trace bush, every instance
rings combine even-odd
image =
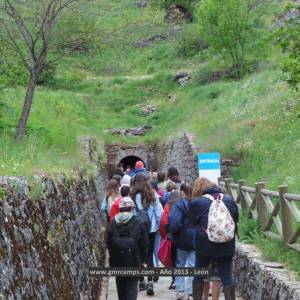
[[[0,38],[0,89],[4,87],[11,86],[22,85],[26,85],[28,78],[28,72],[23,65],[19,60],[17,55],[14,50],[7,48],[5,41]]]
[[[199,0],[152,0],[152,3],[153,5],[162,9],[166,9],[170,7],[173,4],[181,6],[187,9],[188,11],[193,12],[193,11],[198,3],[201,1]]]
[[[193,56],[197,54],[208,47],[207,43],[199,36],[199,29],[197,25],[191,25],[193,24],[186,26],[178,33],[177,38],[177,42],[176,46],[178,55],[182,55],[187,57],[189,56]]]
[[[233,69],[233,77],[240,78],[249,70],[249,67],[256,59],[262,55],[264,47],[264,24],[262,16],[263,8],[261,2],[254,0],[203,0],[200,5],[197,15],[200,23],[200,34],[210,46],[210,50],[211,54],[221,57],[223,63],[227,69]]]
[[[296,4],[292,5],[288,5],[286,9],[286,14],[287,18],[282,26],[277,30],[276,35],[277,39],[281,46],[284,52],[288,53],[288,56],[283,65],[283,70],[288,76],[287,81],[292,89],[299,90],[300,78],[300,15],[300,4]]]

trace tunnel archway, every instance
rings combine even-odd
[[[132,170],[135,166],[135,164],[137,161],[141,161],[143,162],[145,167],[146,167],[146,164],[145,163],[140,157],[132,155],[128,155],[130,156],[127,156],[121,159],[121,160],[118,164],[118,165],[122,164],[123,166],[123,170],[125,171],[127,166],[131,166],[130,167]]]

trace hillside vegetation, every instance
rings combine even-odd
[[[86,48],[70,53],[57,63],[54,70],[50,70],[35,95],[24,142],[20,144],[15,143],[15,130],[26,90],[23,67],[9,65],[14,75],[5,78],[0,66],[0,137],[1,141],[0,164],[0,175],[21,175],[66,170],[71,170],[81,164],[78,141],[81,136],[94,136],[103,143],[157,143],[184,132],[192,132],[196,137],[196,141],[203,151],[220,151],[223,157],[236,159],[241,165],[235,169],[235,179],[242,178],[250,184],[260,180],[267,181],[268,187],[275,188],[279,184],[288,183],[291,191],[300,192],[300,155],[300,110],[299,92],[290,88],[281,69],[287,54],[283,54],[270,29],[264,38],[259,60],[244,69],[241,79],[233,78],[226,65],[226,59],[215,59],[217,53],[211,53],[202,39],[199,20],[201,13],[194,12],[194,22],[180,25],[180,29],[164,22],[165,10],[155,5],[139,8],[133,0],[98,0],[91,11],[82,13],[81,26],[92,19],[94,23],[89,25],[94,35]],[[146,124],[154,126],[144,137],[124,137],[114,136],[105,130],[113,128],[127,128]],[[284,12],[285,1],[269,1],[263,13],[269,29],[275,21],[275,14]],[[172,80],[177,71],[186,71],[192,73],[192,80],[182,87]],[[155,35],[167,35],[166,39],[159,39],[149,46],[139,47],[137,42]],[[154,104],[157,108],[154,114],[145,117],[138,105],[146,103]],[[2,42],[0,52],[7,63],[15,61],[10,51]],[[10,80],[17,74],[18,80]]]

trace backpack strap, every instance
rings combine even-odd
[[[224,196],[225,195],[220,193],[219,196],[221,196],[217,199],[215,199],[212,195],[208,194],[203,195],[202,197],[204,197],[210,199],[212,201],[219,200],[223,200]]]

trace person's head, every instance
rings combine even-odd
[[[141,161],[137,161],[135,164],[135,169],[143,169],[144,167],[144,163]]]
[[[172,191],[177,189],[177,188],[176,184],[172,181],[168,181],[167,185],[166,186],[167,192],[172,192]]]
[[[130,187],[127,185],[125,185],[121,187],[120,192],[122,197],[128,197],[130,192]]]
[[[131,181],[131,177],[128,175],[124,175],[122,178],[120,184],[121,182],[121,186],[124,185],[129,185],[130,186]]]
[[[130,194],[133,200],[134,198],[135,200],[136,194],[141,193],[143,204],[144,207],[148,205],[150,203],[155,201],[155,195],[153,190],[147,178],[144,174],[140,173],[138,173],[134,178],[132,181],[131,190]]]
[[[196,180],[193,187],[192,197],[193,199],[198,198],[204,195],[208,189],[209,189],[216,186],[216,184],[208,180],[207,178],[202,177],[197,179]]]
[[[112,174],[112,178],[114,175],[118,175],[122,177],[124,176],[122,175],[124,175],[122,170],[118,168],[114,170]]]
[[[187,183],[182,183],[180,187],[180,190],[182,197],[186,198],[186,199],[190,200],[192,199],[192,195],[193,189],[191,185]]]
[[[180,192],[176,190],[175,190],[171,192],[169,196],[169,200],[168,203],[170,210],[174,204],[179,200],[182,198]]]
[[[168,178],[176,183],[179,182],[180,182],[180,178],[179,173],[177,168],[173,166],[172,166],[170,167],[169,167],[167,175]]]
[[[122,212],[131,212],[132,210],[135,206],[133,200],[129,197],[126,197],[122,198],[122,199],[119,204],[119,211]]]
[[[163,183],[164,182],[166,178],[166,174],[163,172],[159,172],[157,175],[158,183]]]
[[[117,181],[118,184],[120,187],[121,183],[122,176],[118,175],[115,175],[111,178],[114,179],[116,181]]]
[[[117,167],[117,169],[119,169],[123,172],[124,167],[123,164],[124,163],[119,163]]]
[[[106,188],[106,195],[109,197],[113,195],[117,195],[119,192],[119,185],[117,181],[113,179],[112,179],[108,181]]]

